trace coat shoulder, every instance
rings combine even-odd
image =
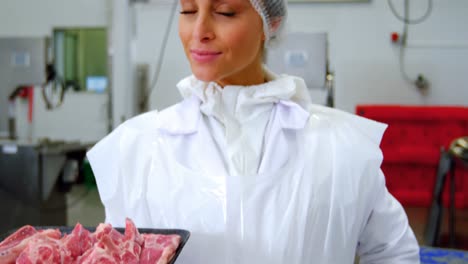
[[[117,129],[132,130],[137,130],[142,132],[156,130],[158,126],[158,119],[160,115],[160,112],[156,110],[152,110],[154,111],[147,112],[136,116],[126,121],[120,125]]]
[[[311,104],[308,108],[310,115],[309,122],[309,126],[315,126],[320,125],[325,126],[333,132],[347,134],[349,140],[361,140],[368,141],[378,146],[380,143],[387,126],[386,124],[355,115],[341,110],[318,105]]]

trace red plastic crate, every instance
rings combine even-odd
[[[422,206],[427,207],[431,204],[434,185],[436,177],[441,148],[447,149],[452,141],[459,137],[468,136],[468,107],[426,106],[378,105],[358,105],[356,109],[357,114],[364,117],[388,124],[389,126],[385,133],[381,143],[384,158],[382,169],[385,174],[388,189],[404,206]],[[455,203],[456,208],[468,208],[468,169],[460,164],[456,166],[455,178],[456,184]],[[447,180],[443,196],[444,205],[448,205],[450,180]]]

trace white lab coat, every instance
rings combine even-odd
[[[311,104],[304,100],[305,86],[300,79],[288,76],[280,76],[286,79],[286,86],[293,85],[295,93],[286,99],[279,97],[271,102],[267,126],[264,133],[268,135],[262,147],[262,157],[257,173],[242,173],[247,171],[224,159],[226,150],[221,148],[213,134],[213,119],[201,110],[209,104],[200,96],[185,92],[186,98],[180,103],[160,112],[155,111],[144,114],[127,121],[96,145],[88,154],[97,182],[101,199],[105,206],[106,220],[115,226],[124,226],[125,217],[131,217],[138,227],[188,229],[192,235],[177,262],[181,264],[255,264],[353,263],[355,254],[360,254],[361,263],[419,263],[419,248],[401,205],[388,193],[380,167],[382,156],[379,145],[385,125],[337,110]],[[194,84],[192,76],[181,83],[186,86]]]

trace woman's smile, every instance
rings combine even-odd
[[[213,61],[219,58],[222,54],[222,52],[206,50],[198,49],[192,49],[191,48],[190,53],[193,59],[194,60],[199,63],[208,63]]]

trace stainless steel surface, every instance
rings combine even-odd
[[[83,144],[76,142],[25,141],[0,140],[0,199],[2,208],[6,213],[0,220],[0,233],[25,224],[38,225],[66,225],[66,212],[67,208],[65,192],[59,190],[59,177],[69,154],[77,152],[85,152],[91,144]]]
[[[16,152],[14,145],[4,144],[0,153],[0,188],[12,194],[17,194],[18,198],[25,202],[29,202],[36,203],[40,201],[39,197],[41,197],[40,190],[40,183],[38,178],[39,172],[39,156],[34,147],[28,146],[16,146]]]
[[[66,160],[66,153],[74,151],[85,151],[90,146],[76,142],[54,142],[12,141],[4,140],[0,142],[1,149],[0,156],[0,187],[14,194],[19,194],[20,199],[29,203],[35,203],[47,200],[58,178]]]
[[[17,152],[12,151],[8,152],[2,151],[0,154],[0,170],[1,174],[0,181],[0,187],[13,194],[19,194],[19,198],[27,203],[38,203],[47,199],[49,194],[59,175],[61,169],[66,159],[65,154],[42,154],[40,146],[29,146],[16,146]],[[12,143],[3,145],[2,148],[7,147],[11,149],[15,148]]]
[[[43,201],[47,200],[50,195],[52,190],[56,183],[64,165],[66,160],[66,156],[65,153],[62,154],[42,155],[42,165],[41,167],[42,171],[41,173],[42,177],[42,181],[40,193],[40,199]]]
[[[0,194],[1,208],[4,213],[0,219],[0,234],[27,224],[32,225],[64,225],[67,223],[66,202],[66,197],[64,193],[54,190],[47,201],[35,204],[29,204],[22,201],[16,197],[18,196],[3,190],[0,186]]]
[[[46,46],[46,42],[45,38],[0,38],[0,131],[3,134],[7,132],[8,128],[8,96],[18,85],[31,84],[42,84],[45,80]]]

